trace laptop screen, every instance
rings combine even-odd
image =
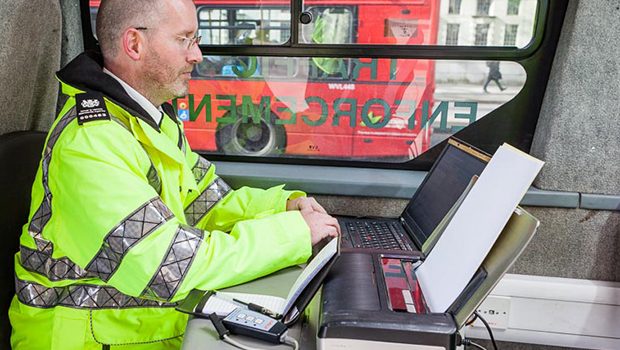
[[[489,156],[474,148],[451,138],[403,212],[402,216],[406,225],[413,234],[412,238],[418,247],[422,247],[425,241],[452,207],[469,184],[474,175],[480,175],[490,159]]]

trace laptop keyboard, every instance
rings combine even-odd
[[[365,221],[350,221],[346,222],[347,229],[351,236],[353,245],[354,247],[382,249],[408,250],[409,251],[413,250],[412,247],[403,240],[402,233],[399,232],[395,222],[371,221],[363,220]]]

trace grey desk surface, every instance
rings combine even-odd
[[[230,291],[243,292],[257,294],[265,294],[277,296],[286,297],[290,288],[302,270],[300,267],[291,267],[251,282],[241,285],[226,289],[226,291]],[[188,323],[183,342],[182,350],[207,349],[238,349],[220,340],[217,333],[209,320],[197,318],[192,318]],[[290,328],[288,334],[298,340],[300,344],[300,349],[314,349],[316,346],[315,336],[316,332],[310,322],[305,321],[311,319],[318,309],[318,302],[319,298],[317,294],[304,314],[303,319],[300,319],[294,326]],[[279,345],[275,346],[271,344],[246,337],[233,335],[233,339],[242,342],[248,346],[273,349],[284,349],[289,350],[293,348],[286,345]]]

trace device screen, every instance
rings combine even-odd
[[[414,240],[421,245],[429,236],[435,228],[452,207],[469,184],[474,175],[480,175],[488,162],[451,144],[448,145],[429,173],[405,210],[403,216],[407,224],[414,232]]]

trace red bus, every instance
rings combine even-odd
[[[195,150],[248,155],[285,155],[339,158],[412,158],[429,148],[431,132],[429,123],[435,86],[434,60],[399,59],[207,56],[194,70],[188,97],[172,101],[184,122],[188,139]],[[363,2],[348,0],[309,0],[304,3],[304,13],[311,15],[309,25],[300,24],[300,42],[311,44],[374,44],[403,45],[436,43],[439,18],[439,0],[372,0]],[[195,0],[202,45],[284,45],[290,38],[290,2],[279,0],[262,1],[248,0]],[[90,6],[94,13],[99,2],[93,1]]]

